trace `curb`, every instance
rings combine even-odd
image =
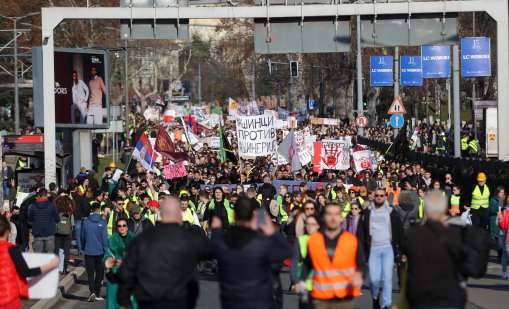
[[[42,299],[36,302],[30,309],[49,309],[58,303],[58,301],[62,299],[64,294],[69,291],[69,290],[74,284],[85,272],[85,268],[81,266],[83,263],[82,261],[78,266],[59,282],[57,291],[56,295],[52,298],[46,299]]]

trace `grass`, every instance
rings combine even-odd
[[[113,155],[109,154],[107,155],[103,155],[105,156],[99,158],[100,163],[99,166],[98,171],[99,171],[95,176],[95,177],[100,184],[102,180],[102,176],[105,169],[112,161],[112,156]],[[125,166],[127,165],[123,163],[119,160],[120,156],[116,156],[117,159],[115,163],[117,168],[122,170],[125,171]]]

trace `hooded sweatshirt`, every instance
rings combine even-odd
[[[107,223],[102,217],[102,216],[96,213],[93,213],[83,222],[81,234],[81,238],[82,246],[84,249],[85,255],[94,256],[100,256],[104,254],[108,245]]]

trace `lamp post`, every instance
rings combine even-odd
[[[15,99],[14,110],[14,122],[15,134],[20,134],[19,103],[19,98],[18,75],[18,51],[17,38],[18,34],[17,27],[17,21],[26,17],[35,16],[40,14],[40,12],[34,12],[21,16],[14,17],[2,15],[0,17],[8,19],[13,21],[14,25],[13,29],[14,39],[14,95]]]

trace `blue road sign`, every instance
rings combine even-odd
[[[393,79],[394,81],[393,72],[393,56],[371,56],[370,61],[370,86],[374,87],[383,86],[393,86]]]
[[[421,46],[422,68],[422,78],[446,78],[450,77],[451,73],[450,52],[450,46]]]
[[[422,86],[423,82],[422,79],[422,75],[421,56],[401,56],[400,63],[400,86]]]
[[[404,119],[403,115],[399,114],[395,114],[390,117],[390,124],[393,128],[397,129],[401,128],[404,124]]]
[[[491,66],[490,43],[490,38],[486,37],[477,37],[475,38],[465,38],[461,39],[461,48],[462,56],[461,67],[462,77],[480,77],[491,76]]]

